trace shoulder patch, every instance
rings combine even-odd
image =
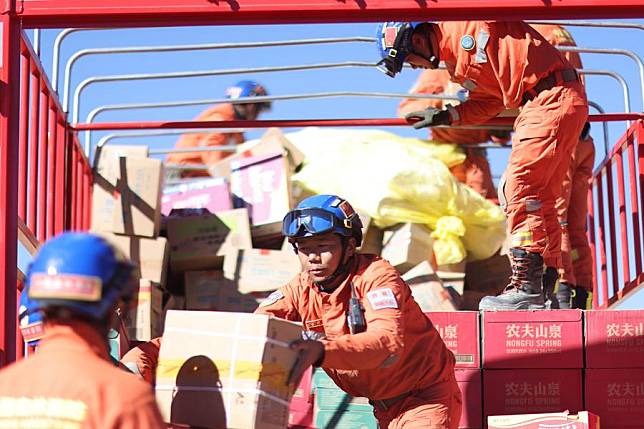
[[[471,35],[468,34],[461,37],[460,41],[460,45],[464,50],[469,51],[475,48],[476,43],[474,39]]]
[[[259,305],[259,307],[263,307],[268,306],[273,304],[279,300],[284,298],[284,294],[279,290],[272,292],[264,301],[262,301]]]
[[[373,310],[377,310],[387,308],[398,308],[398,304],[393,291],[389,288],[383,288],[367,292],[366,296]]]

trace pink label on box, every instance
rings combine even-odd
[[[600,416],[602,429],[633,428],[644,428],[644,369],[587,369],[585,380],[585,395],[586,409]]]
[[[591,368],[644,368],[644,310],[602,310],[598,311],[585,311],[586,337],[586,367]]]
[[[454,353],[456,361],[456,368],[480,368],[479,329],[479,313],[472,311],[459,311],[457,312],[431,312],[425,313],[430,319],[438,331],[447,347]]]
[[[510,369],[506,370],[483,370],[483,389],[485,416],[496,415],[537,413],[569,411],[576,412],[583,409],[582,396],[582,371],[578,369]]]
[[[212,213],[229,210],[232,210],[232,199],[227,181],[223,178],[210,179],[194,181],[165,188],[161,199],[162,205],[162,213],[167,216],[172,209],[187,208],[206,208]]]
[[[290,199],[287,164],[282,154],[257,156],[233,162],[231,177],[231,189],[235,199],[234,206],[240,208],[247,207],[253,225],[262,225],[281,221],[290,208]]]
[[[582,319],[581,310],[552,310],[548,311],[517,311],[483,312],[483,368],[583,368],[583,362]]]
[[[463,405],[459,427],[461,429],[474,429],[483,427],[482,400],[481,369],[456,369],[455,373],[458,385],[462,395]]]

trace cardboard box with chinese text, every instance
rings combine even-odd
[[[580,310],[550,310],[548,311],[487,311],[482,313],[483,368],[583,368],[582,314]]]
[[[162,201],[162,212],[165,216],[169,215],[172,209],[183,208],[203,208],[208,209],[211,213],[215,213],[232,209],[232,199],[227,178],[211,178],[213,179],[198,180],[167,187],[163,190]]]
[[[585,408],[601,417],[602,429],[631,429],[644,427],[644,369],[626,368],[616,369],[587,369],[585,373]]]
[[[472,311],[454,311],[452,312],[430,312],[426,313],[438,331],[447,347],[454,353],[457,368],[465,368],[476,369],[480,368],[479,317],[479,313]]]
[[[481,376],[481,370],[477,369],[456,369],[455,372],[457,382],[462,395],[463,400],[461,417],[459,424],[459,429],[479,429],[483,427],[482,383]]]
[[[595,311],[585,311],[585,334],[586,368],[644,368],[644,310],[597,310]]]
[[[600,429],[600,418],[595,414],[585,411],[581,411],[577,414],[572,416],[569,412],[536,414],[511,415],[501,416],[488,416],[488,429],[588,429]]]

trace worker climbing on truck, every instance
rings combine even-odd
[[[36,354],[0,370],[0,427],[13,428],[37,427],[42,428],[161,428],[163,424],[150,386],[110,362],[107,335],[117,320],[116,309],[132,299],[137,284],[133,265],[103,238],[87,233],[64,233],[44,243],[27,272],[25,288],[22,292],[20,313],[22,320],[33,314],[30,324],[42,323],[43,330]]]
[[[553,289],[561,266],[561,229],[555,205],[588,114],[588,106],[584,88],[574,67],[534,29],[522,22],[453,21],[436,23],[420,22],[386,22],[379,27],[377,41],[381,56],[380,66],[391,78],[400,72],[405,61],[415,68],[436,69],[443,60],[452,79],[469,91],[469,99],[456,106],[447,105],[444,109],[431,108],[406,115],[416,128],[444,125],[472,125],[484,123],[506,109],[522,108],[515,122],[512,150],[504,178],[501,182],[499,198],[508,217],[511,245],[512,277],[501,295],[485,297],[481,300],[479,309],[486,310],[544,309],[545,305],[543,291]]]
[[[230,103],[218,104],[209,108],[200,114],[195,120],[200,121],[218,121],[255,120],[263,112],[271,109],[271,102],[263,101],[264,102],[238,104]],[[213,132],[209,133],[191,133],[185,134],[176,142],[175,149],[192,149],[202,147],[215,147],[227,145],[237,145],[244,142],[245,138],[243,132]],[[168,155],[167,164],[190,165],[199,165],[210,166],[230,155],[223,151],[206,151],[204,152],[179,152]],[[225,90],[225,98],[232,100],[249,97],[267,96],[268,92],[262,85],[257,82],[249,80],[243,80]],[[181,177],[209,177],[207,170],[196,169],[198,170],[182,170]]]

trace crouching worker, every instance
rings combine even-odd
[[[149,385],[113,365],[109,358],[108,331],[115,325],[117,306],[132,299],[137,283],[132,264],[126,260],[107,242],[98,236],[82,233],[65,233],[45,243],[38,253],[28,270],[20,308],[21,319],[33,315],[42,316],[44,335],[39,343],[37,352],[25,360],[13,364],[0,371],[0,427],[13,428],[158,428],[164,426]]]
[[[289,377],[290,383],[297,384],[305,370],[311,365],[322,367],[341,389],[353,396],[369,398],[381,428],[454,429],[458,427],[462,404],[461,396],[454,374],[454,356],[445,346],[437,331],[413,299],[410,288],[389,263],[377,256],[357,254],[356,249],[362,242],[361,221],[348,202],[334,195],[318,195],[306,199],[284,217],[283,234],[287,236],[300,260],[302,273],[265,300],[255,312],[295,321],[301,321],[309,339],[295,342],[290,346],[301,354]]]

